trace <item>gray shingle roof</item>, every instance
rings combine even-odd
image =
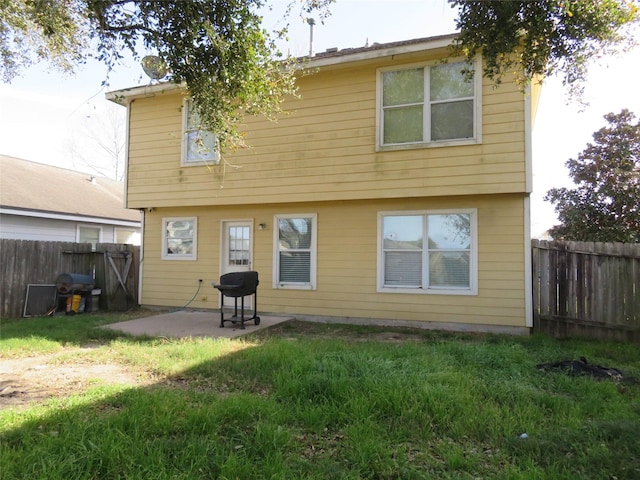
[[[419,38],[392,42],[384,43],[373,43],[373,44],[361,47],[338,49],[330,49],[324,52],[319,52],[315,53],[313,58],[321,58],[338,57],[352,55],[360,53],[392,48],[407,46],[440,40],[447,40],[452,41],[456,36],[456,34],[445,34],[436,36]]]
[[[49,213],[63,214],[93,217],[97,219],[107,219],[140,222],[140,214],[138,210],[127,209],[123,207],[124,183],[96,176],[92,183],[91,175],[61,168],[8,156],[0,155],[0,207]]]

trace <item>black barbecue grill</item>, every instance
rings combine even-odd
[[[234,272],[222,275],[220,278],[220,284],[213,282],[212,286],[219,290],[221,294],[220,305],[220,316],[221,320],[220,327],[224,327],[224,321],[230,321],[233,323],[240,323],[240,328],[244,329],[244,322],[253,320],[255,325],[259,325],[260,318],[257,314],[257,287],[259,283],[257,271],[245,271],[243,272]],[[226,320],[224,317],[224,297],[229,297],[234,298],[234,315]],[[253,316],[249,318],[245,318],[244,297],[254,295]],[[240,319],[238,319],[238,298],[241,298],[241,310]]]
[[[73,314],[83,311],[93,311],[98,305],[93,306],[92,301],[92,292],[95,286],[95,280],[92,276],[88,275],[72,273],[61,273],[56,279],[57,303],[57,308],[61,308],[61,302],[64,302],[64,308],[68,314]],[[77,303],[73,302],[75,296],[77,299]]]

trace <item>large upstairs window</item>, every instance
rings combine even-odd
[[[379,123],[379,147],[397,147],[411,145],[431,145],[474,142],[479,140],[479,88],[475,73],[468,64],[462,62],[440,63],[382,70],[380,74]]]

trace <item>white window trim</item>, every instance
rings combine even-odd
[[[221,274],[230,272],[235,267],[242,269],[243,268],[249,268],[250,270],[253,268],[254,224],[253,219],[224,219],[220,221],[220,231],[219,244],[221,247],[219,253],[219,264],[221,268],[225,265],[226,269],[221,270]],[[224,231],[230,226],[249,226],[250,230],[249,257],[249,265],[234,265],[232,266],[228,265],[228,258],[225,258],[225,251],[228,255],[228,234]],[[226,242],[227,245],[223,247]]]
[[[383,133],[382,111],[383,85],[382,78],[384,72],[428,67],[438,65],[438,61],[414,63],[381,68],[377,70],[376,118],[376,151],[390,151],[423,148],[434,148],[452,146],[482,144],[482,61],[480,56],[476,56],[473,65],[475,71],[474,80],[474,134],[473,138],[457,139],[423,142],[417,142],[383,145]],[[430,129],[430,117],[425,115],[423,129]],[[464,59],[451,59],[449,63],[464,62]],[[424,104],[431,104],[429,98],[425,95]],[[425,90],[429,87],[429,78],[425,82]]]
[[[182,137],[181,146],[181,166],[186,167],[209,166],[220,165],[220,151],[216,149],[216,158],[212,161],[201,160],[199,161],[187,161],[188,139],[187,133],[188,125],[188,119],[189,105],[192,100],[188,97],[184,97],[182,104],[182,126],[181,133]]]
[[[378,212],[377,239],[377,293],[383,293],[433,294],[444,295],[478,295],[478,233],[477,208],[470,209],[453,209],[398,211],[384,211]],[[471,221],[470,271],[470,284],[469,288],[460,289],[444,288],[440,287],[422,288],[384,287],[384,260],[383,235],[383,220],[385,216],[402,215],[441,215],[445,214],[469,214]]]
[[[76,242],[80,244],[80,229],[83,228],[97,229],[99,232],[98,240],[97,243],[102,243],[103,241],[103,227],[99,225],[93,224],[77,224],[76,227]],[[93,247],[93,250],[96,250],[97,247]]]
[[[162,217],[162,233],[161,256],[162,260],[178,260],[193,261],[197,260],[198,217]],[[194,225],[193,238],[193,254],[171,254],[167,252],[167,237],[166,233],[167,231],[166,224],[171,221],[192,221]]]
[[[280,289],[316,290],[317,282],[317,214],[300,213],[294,214],[279,214],[274,216],[273,231],[274,231],[273,242],[273,274],[272,283],[274,289]],[[279,219],[289,219],[291,218],[312,218],[312,232],[310,252],[310,283],[299,283],[279,282]]]

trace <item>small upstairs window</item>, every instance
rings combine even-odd
[[[219,144],[215,134],[202,128],[200,116],[191,100],[186,98],[183,105],[183,122],[184,128],[182,150],[182,165],[188,166],[193,165],[205,165],[218,164],[220,160]]]

